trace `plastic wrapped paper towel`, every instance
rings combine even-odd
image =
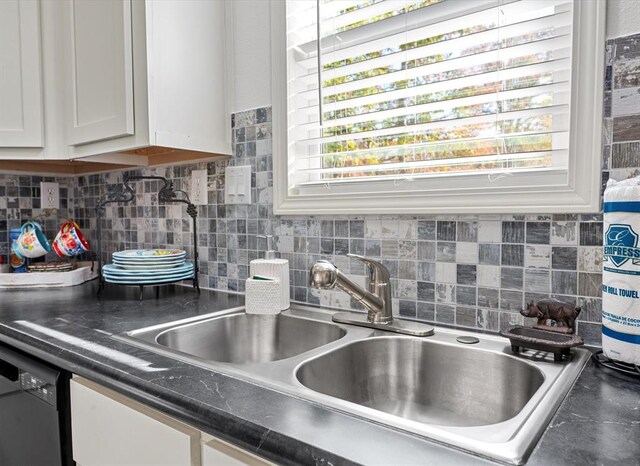
[[[640,177],[618,182],[609,179],[604,195],[604,234],[602,301],[602,344],[605,355],[612,359],[636,365],[640,364]]]

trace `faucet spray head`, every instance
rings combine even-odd
[[[314,264],[310,270],[309,279],[309,286],[321,289],[330,289],[335,286],[338,276],[338,270],[330,261],[320,260]]]

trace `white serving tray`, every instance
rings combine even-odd
[[[92,264],[90,261],[78,262],[78,268],[74,270],[66,272],[39,272],[11,273],[9,264],[0,265],[0,289],[33,288],[37,288],[66,287],[78,285],[97,277],[97,261],[94,265],[94,271],[90,270]]]

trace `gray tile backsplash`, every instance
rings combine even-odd
[[[73,217],[73,206],[71,200],[76,179],[68,177],[49,177],[8,174],[0,173],[0,257],[7,263],[9,248],[9,231],[13,228],[19,227],[27,220],[44,213],[40,206],[40,182],[58,182],[60,186],[60,211],[52,211],[53,216],[43,217],[44,220],[39,220],[48,238],[53,239],[65,217]],[[48,258],[54,258],[56,254],[52,253]],[[58,221],[58,214],[62,217],[62,221]]]
[[[255,235],[273,230],[277,253],[291,262],[291,296],[296,301],[342,308],[359,308],[341,291],[323,291],[307,288],[307,270],[316,259],[327,258],[363,284],[363,265],[344,256],[349,252],[378,258],[391,270],[394,292],[394,313],[408,318],[492,331],[526,322],[518,312],[530,300],[553,296],[582,306],[577,329],[589,344],[600,345],[602,214],[576,215],[561,214],[473,216],[383,216],[321,217],[310,216],[274,217],[272,205],[273,172],[270,107],[238,112],[232,117],[233,157],[227,161],[138,170],[144,174],[158,174],[173,179],[177,188],[189,191],[191,170],[206,169],[209,175],[209,205],[198,207],[198,239],[202,285],[217,289],[243,291],[251,260],[260,257],[265,245]],[[640,92],[638,53],[630,53],[629,44],[638,44],[639,35],[607,41],[605,96],[603,183],[610,177],[619,179],[640,175],[640,107],[632,102]],[[157,205],[158,184],[154,180],[135,183],[136,199],[134,205],[110,205],[104,223],[106,252],[127,248],[177,246],[193,251],[190,219],[182,205]],[[0,253],[7,254],[6,232],[38,209],[38,177],[0,175]],[[63,201],[93,240],[96,226],[94,208],[99,195],[122,179],[122,172],[60,179]],[[252,166],[252,205],[225,205],[224,200],[224,170],[227,165]],[[56,228],[52,221],[46,228]]]

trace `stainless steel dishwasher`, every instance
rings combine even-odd
[[[41,466],[72,465],[71,434],[69,400],[69,374],[0,343],[0,466]]]

